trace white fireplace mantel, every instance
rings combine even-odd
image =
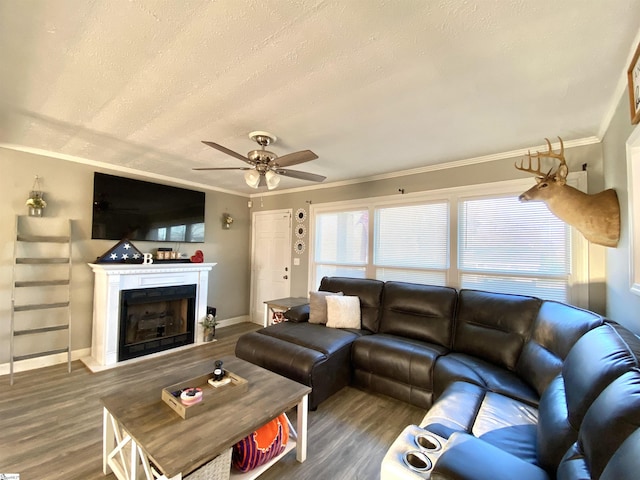
[[[90,359],[83,359],[85,364],[94,372],[118,364],[118,350],[120,291],[125,290],[181,285],[196,285],[196,321],[206,316],[209,272],[217,263],[181,263],[159,264],[89,264],[95,275],[94,290],[92,346]],[[202,334],[200,327],[196,322],[195,340],[196,344],[202,341]]]

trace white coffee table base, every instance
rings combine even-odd
[[[185,477],[181,473],[169,479],[153,468],[143,448],[131,437],[117,420],[107,409],[103,407],[103,474],[108,475],[111,471],[120,480],[180,480],[198,477],[198,470]],[[297,415],[296,430],[289,422],[290,432],[290,438],[284,451],[279,455],[263,465],[245,473],[231,471],[230,479],[255,479],[293,449],[296,448],[296,460],[301,463],[306,460],[307,452],[308,397],[306,394],[297,405]],[[231,468],[231,458],[230,450],[217,457],[201,468],[211,467],[213,462],[225,462],[224,468],[228,473]],[[223,478],[229,478],[226,474]]]

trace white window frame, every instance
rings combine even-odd
[[[629,273],[630,291],[636,295],[640,295],[640,223],[634,219],[640,212],[640,126],[637,126],[626,142],[628,197],[628,214],[627,216],[629,224]]]
[[[314,205],[310,205],[309,240],[309,274],[308,285],[315,283],[316,270],[315,253],[315,236],[316,216],[320,214],[328,213],[340,213],[361,210],[369,210],[369,219],[368,232],[369,230],[367,263],[363,265],[351,263],[342,263],[334,262],[322,263],[322,265],[331,265],[340,267],[355,268],[365,267],[365,278],[372,278],[369,265],[372,263],[372,257],[373,239],[371,234],[372,220],[368,200],[356,200],[352,201],[345,201]],[[318,286],[309,287],[310,291],[316,290]]]
[[[317,290],[315,256],[315,227],[316,215],[324,213],[333,213],[357,209],[369,209],[369,245],[368,262],[366,268],[366,278],[375,278],[374,252],[374,214],[376,208],[442,201],[449,202],[449,267],[446,277],[447,286],[459,289],[461,273],[458,269],[458,207],[461,200],[470,198],[495,197],[513,194],[518,195],[532,187],[534,181],[530,178],[459,187],[455,187],[422,192],[316,204],[310,205],[308,290]],[[571,232],[571,273],[569,277],[567,302],[588,309],[588,290],[589,280],[588,275],[589,255],[588,242],[573,226]],[[567,183],[582,191],[586,191],[587,179],[587,172],[575,172],[568,175]]]
[[[375,257],[376,225],[374,224],[377,211],[381,209],[399,207],[433,204],[445,204],[447,209],[447,219],[449,234],[450,236],[451,228],[450,222],[451,214],[451,207],[449,198],[437,198],[427,199],[423,198],[415,199],[411,199],[412,201],[403,201],[394,197],[394,202],[385,201],[381,201],[371,206],[369,214],[370,218],[370,252],[371,256],[367,272],[371,276],[368,278],[376,278],[377,271],[381,268],[408,270],[412,269],[409,267],[382,266],[375,263]],[[450,250],[451,242],[449,241],[447,247],[448,257],[445,262],[446,267],[442,269],[416,267],[415,270],[419,272],[438,272],[444,274],[445,281],[445,285],[449,283],[449,273],[451,266],[451,255]]]

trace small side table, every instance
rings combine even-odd
[[[291,308],[309,303],[309,299],[305,297],[288,297],[279,299],[264,301],[264,328],[272,323],[270,320],[276,313],[276,311],[281,312],[285,312]]]

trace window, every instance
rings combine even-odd
[[[442,285],[446,285],[448,262],[448,202],[439,202],[403,206],[381,207],[376,209],[374,227],[375,231],[374,254],[375,278],[385,281],[393,280]]]
[[[571,256],[569,227],[549,212],[543,202],[520,203],[515,195],[497,198],[485,198],[461,200],[459,206],[458,264],[461,288],[490,290],[495,292],[524,294],[566,302],[568,294],[567,290]]]
[[[357,278],[365,278],[368,259],[369,213],[367,209],[326,213],[317,215],[315,219],[315,237],[314,260],[317,278],[316,287],[323,276],[347,276]]]
[[[194,241],[193,238],[204,238],[204,223],[199,223],[162,226],[157,226],[149,230],[146,240],[183,242],[184,241]]]
[[[310,247],[309,289],[316,289],[323,276],[345,276],[410,282],[529,295],[587,306],[587,255],[586,242],[580,234],[573,234],[571,228],[551,214],[543,202],[519,202],[517,196],[532,185],[530,179],[467,187],[461,187],[423,193],[310,206],[310,230],[314,241]],[[586,174],[578,172],[568,182],[579,187],[586,184]]]

